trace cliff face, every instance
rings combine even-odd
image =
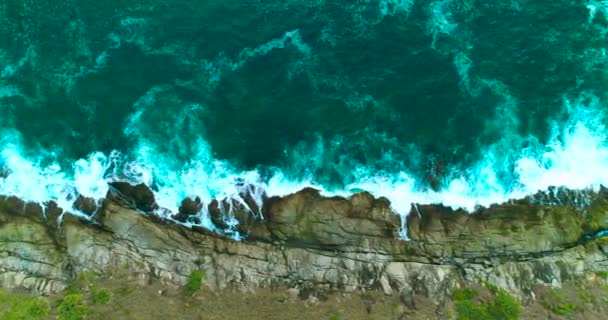
[[[191,229],[146,215],[144,211],[156,208],[148,188],[117,184],[99,209],[85,198],[78,202],[82,208],[95,213],[91,223],[66,214],[61,224],[56,223],[61,211],[51,204],[44,214],[38,205],[24,203],[16,198],[3,198],[0,202],[0,286],[7,288],[22,287],[40,292],[60,291],[80,272],[90,271],[110,275],[120,269],[143,281],[155,278],[169,284],[182,285],[193,270],[205,270],[207,284],[213,287],[235,287],[250,291],[259,287],[286,287],[308,292],[328,290],[382,290],[387,293],[398,292],[405,297],[420,294],[440,301],[456,287],[471,282],[487,281],[527,299],[532,296],[531,289],[538,284],[559,284],[565,280],[593,276],[593,271],[608,270],[608,241],[594,236],[608,225],[608,193],[604,191],[587,195],[588,205],[582,209],[565,200],[562,205],[542,205],[543,201],[533,197],[481,210],[471,215],[439,206],[414,206],[407,218],[407,241],[398,239],[401,222],[385,199],[377,199],[363,192],[347,198],[323,198],[315,190],[307,189],[286,197],[265,199],[264,208],[260,208],[264,218],[247,214],[237,207],[232,214],[241,222],[239,229],[249,237],[242,241],[235,241],[196,228]],[[176,219],[188,220],[199,204],[195,201],[185,201]],[[211,210],[215,220],[222,221],[220,210]]]

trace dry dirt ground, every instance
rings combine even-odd
[[[63,293],[43,298],[49,300],[50,314],[42,319],[63,319],[57,317],[59,306],[68,294],[75,294],[81,296],[85,319],[140,319],[150,320],[159,319],[228,320],[232,319],[271,320],[307,319],[322,320],[369,319],[451,319],[476,320],[476,317],[460,317],[453,301],[438,305],[426,297],[417,296],[413,300],[403,299],[397,295],[388,296],[379,292],[355,293],[349,294],[335,293],[317,294],[316,298],[303,291],[299,293],[283,289],[261,289],[253,293],[241,292],[233,289],[211,290],[204,285],[193,293],[186,292],[185,288],[170,288],[156,282],[144,284],[122,277],[99,279],[93,276],[81,278]],[[605,319],[608,312],[608,287],[600,282],[572,282],[559,289],[540,287],[535,291],[536,302],[523,304],[520,319]],[[475,286],[471,288],[479,293],[476,299],[480,302],[493,298],[491,291],[482,286]],[[108,303],[97,303],[92,295],[101,288],[106,289],[111,294]],[[14,319],[4,316],[0,311],[0,319]],[[10,294],[18,295],[25,293],[11,292]],[[75,320],[79,317],[67,319]]]

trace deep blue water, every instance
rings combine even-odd
[[[0,193],[43,203],[53,199],[69,210],[78,194],[100,199],[106,194],[108,180],[143,182],[153,187],[160,205],[174,211],[184,197],[239,199],[242,184],[254,184],[269,195],[283,195],[311,185],[342,196],[362,189],[390,199],[397,213],[406,214],[412,202],[439,203],[468,209],[530,194],[553,185],[577,189],[597,187],[608,180],[608,152],[605,127],[608,7],[600,1],[524,1],[496,2],[463,0],[209,1],[78,1],[6,0],[0,3],[0,149],[6,177],[0,179]]]

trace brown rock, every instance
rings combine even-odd
[[[200,198],[196,197],[195,199],[189,198],[184,199],[180,205],[178,213],[173,216],[174,219],[180,222],[192,222],[196,224],[200,223],[200,219],[197,216],[202,209],[203,205]]]
[[[144,184],[132,185],[126,182],[113,182],[109,184],[119,195],[131,203],[132,207],[145,212],[152,212],[159,208],[155,200],[154,195],[150,188]]]
[[[385,199],[376,199],[364,192],[347,198],[323,197],[315,190],[307,189],[285,197],[268,199],[264,206],[265,221],[242,224],[250,227],[249,238],[239,242],[222,236],[161,221],[123,206],[122,197],[107,198],[98,215],[104,216],[97,226],[66,215],[59,227],[52,226],[62,211],[52,201],[45,209],[48,220],[32,219],[25,212],[36,212],[38,208],[14,199],[0,198],[0,287],[23,287],[45,293],[65,287],[77,273],[87,271],[113,273],[128,270],[130,275],[142,280],[157,279],[168,285],[183,285],[193,270],[204,270],[206,284],[212,288],[231,287],[248,290],[258,288],[283,286],[301,291],[322,292],[329,290],[357,291],[382,290],[386,293],[400,292],[410,301],[411,295],[424,297],[439,303],[456,287],[485,280],[522,297],[537,283],[561,283],[596,270],[608,269],[605,239],[578,241],[585,224],[601,228],[608,222],[608,200],[601,195],[584,213],[571,206],[546,206],[518,201],[479,210],[471,215],[439,206],[415,206],[407,220],[411,241],[398,241],[399,220]],[[215,201],[215,219],[221,218],[228,204]],[[195,200],[182,206],[185,214],[197,208]]]
[[[77,199],[74,204],[74,207],[84,213],[92,216],[93,215],[97,212],[98,208],[97,204],[95,200],[95,199],[90,198],[79,195]]]

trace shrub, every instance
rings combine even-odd
[[[493,320],[490,319],[485,305],[479,304],[474,302],[470,300],[462,300],[456,302],[456,310],[458,314],[458,320]]]
[[[0,319],[7,320],[22,320],[39,319],[48,315],[50,308],[49,302],[45,298],[39,297],[31,297],[23,295],[12,294],[0,291]]]
[[[205,276],[205,275],[204,271],[198,270],[192,272],[188,278],[187,282],[185,286],[185,290],[186,294],[191,295],[193,294],[200,289]]]
[[[521,312],[521,307],[519,303],[515,298],[504,291],[499,290],[496,295],[495,300],[493,304],[488,306],[488,313],[491,319],[500,320],[516,320],[520,318]]]
[[[85,318],[88,313],[86,306],[82,302],[82,294],[67,294],[64,298],[60,304],[57,309],[57,320],[80,320]]]
[[[465,288],[461,289],[456,289],[452,294],[452,298],[456,301],[472,300],[478,296],[478,294],[475,290],[468,288]]]
[[[28,315],[27,319],[36,319],[44,317],[48,315],[50,309],[50,305],[47,299],[42,298],[38,297],[31,300],[26,304],[26,314]]]
[[[473,300],[479,295],[476,291],[468,288],[455,290],[452,296],[454,300],[459,320],[518,320],[521,314],[521,307],[519,303],[513,296],[509,295],[506,291],[493,287],[491,291],[495,294],[494,301],[490,302],[479,302]]]
[[[112,296],[111,292],[108,289],[102,288],[101,289],[93,291],[92,296],[92,302],[95,304],[106,304],[110,301]]]

